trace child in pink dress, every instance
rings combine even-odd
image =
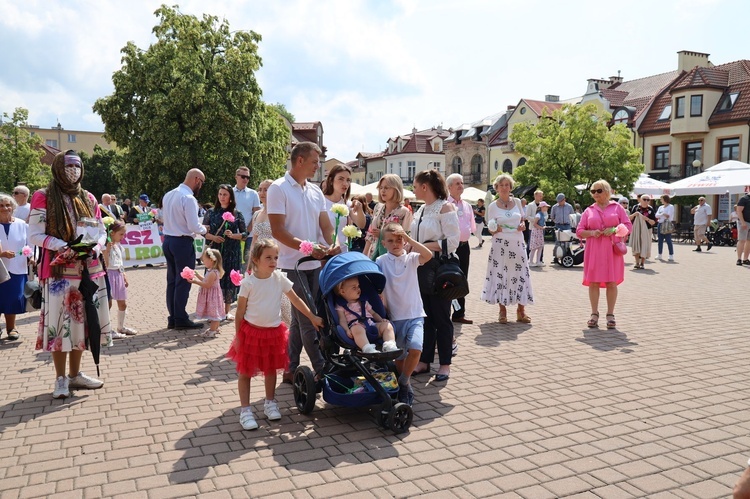
[[[195,317],[198,319],[207,319],[210,323],[210,327],[201,334],[203,337],[215,337],[219,332],[219,324],[225,317],[225,309],[223,295],[220,286],[220,280],[224,273],[222,265],[222,259],[220,251],[215,249],[206,249],[201,258],[206,270],[205,276],[196,275],[190,282],[201,287],[198,297]]]

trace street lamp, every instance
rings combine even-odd
[[[694,174],[696,173],[700,173],[700,171],[702,164],[701,160],[697,159],[696,159],[692,162],[692,166],[694,169]]]

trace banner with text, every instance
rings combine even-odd
[[[145,222],[138,225],[126,224],[126,234],[121,243],[123,250],[123,262],[125,267],[131,267],[135,265],[155,264],[161,264],[166,262],[162,249],[163,235],[161,232],[161,227],[152,222]],[[194,244],[196,259],[199,259],[203,251],[205,239],[199,237],[194,240]]]

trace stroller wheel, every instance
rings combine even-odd
[[[413,419],[413,410],[409,405],[402,403],[397,403],[392,408],[388,416],[388,427],[397,434],[408,431],[409,428]]]
[[[317,392],[317,388],[314,376],[312,370],[306,366],[299,366],[294,373],[293,381],[294,401],[300,413],[305,414],[311,413],[315,405]]]
[[[573,257],[569,255],[565,255],[562,259],[561,261],[562,265],[566,268],[569,268],[573,266],[575,262],[574,261]]]

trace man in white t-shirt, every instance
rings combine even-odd
[[[433,258],[432,251],[408,236],[401,225],[397,223],[390,223],[382,228],[382,244],[389,252],[377,258],[376,263],[386,277],[386,285],[384,291],[385,302],[393,325],[397,344],[405,353],[395,361],[399,373],[399,391],[398,400],[412,406],[414,398],[413,390],[410,383],[410,378],[418,364],[423,347],[424,321],[425,314],[419,288],[417,268]],[[411,253],[405,253],[405,244],[411,245]]]
[[[692,251],[701,252],[701,244],[704,240],[707,244],[707,251],[712,249],[713,244],[706,238],[706,231],[710,222],[710,218],[712,214],[712,209],[706,202],[705,197],[700,196],[699,199],[699,204],[691,209],[691,212],[694,216],[694,238],[697,248]]]
[[[307,262],[300,265],[298,275],[294,270],[297,261],[306,256],[299,250],[301,242],[308,241],[314,243],[324,239],[331,246],[334,230],[325,208],[325,199],[319,187],[306,179],[314,177],[320,165],[320,148],[313,142],[301,142],[294,147],[291,154],[291,169],[281,178],[272,183],[267,192],[267,211],[273,237],[280,245],[278,266],[294,284],[294,291],[301,297],[305,297],[302,279],[314,298],[317,294],[320,262]],[[308,318],[293,307],[289,338],[289,371],[284,373],[283,382],[291,383],[294,370],[299,366],[301,350],[303,345],[316,373],[324,367],[324,359],[316,343],[317,335],[315,328]],[[317,259],[340,253],[338,243],[331,247],[317,245],[311,256]]]

